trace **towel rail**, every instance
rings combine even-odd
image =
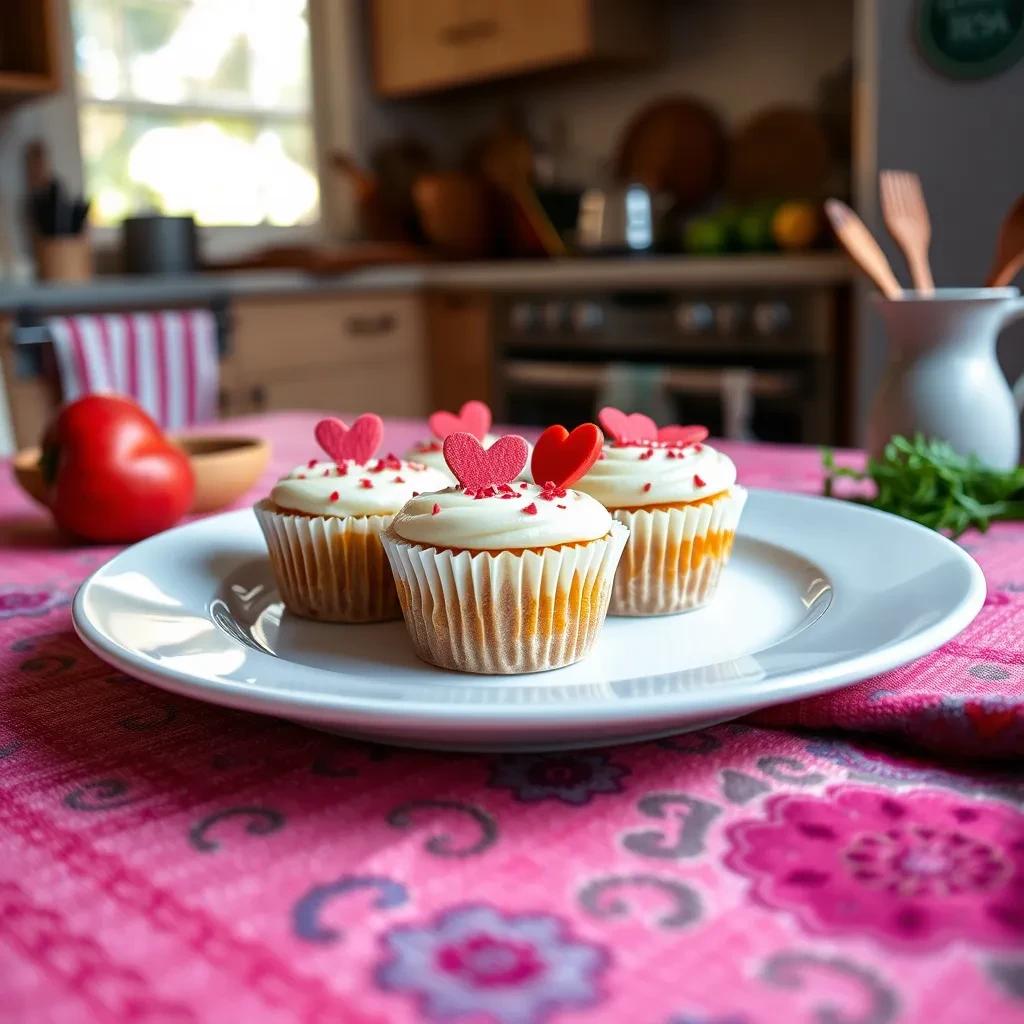
[[[44,369],[44,346],[50,344],[52,339],[41,315],[30,307],[23,307],[15,312],[11,340],[14,350],[14,372],[20,377],[40,376]],[[208,309],[215,315],[218,356],[223,359],[230,350],[231,326],[231,310],[227,298],[217,299],[200,304],[189,304],[178,307],[165,307],[178,309],[197,308]],[[103,311],[97,315],[107,312],[154,312],[151,306],[147,309],[121,309],[114,311]]]

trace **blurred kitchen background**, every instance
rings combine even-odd
[[[476,397],[489,400],[501,420],[534,424],[589,419],[603,403],[646,410],[662,420],[707,423],[716,434],[784,442],[857,444],[885,351],[871,299],[824,227],[820,203],[827,195],[848,199],[881,239],[876,173],[884,166],[918,171],[932,212],[932,266],[939,286],[978,285],[988,269],[1000,219],[1024,185],[1024,4],[1015,0],[213,0],[5,0],[0,46],[0,451],[32,443],[62,392],[53,325],[70,317],[84,332],[113,330],[121,314],[207,309],[215,325],[222,415],[303,407],[417,416]],[[1024,372],[1024,331],[1005,331],[1000,352],[1008,376]],[[885,239],[896,272],[909,284],[903,259]]]

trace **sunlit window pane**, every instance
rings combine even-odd
[[[73,0],[83,153],[86,176],[98,223],[118,223],[125,215],[145,209],[194,214],[200,223],[211,225],[296,224],[314,220],[318,212],[318,191],[310,116],[309,42],[305,0]]]
[[[204,225],[255,225],[263,223],[284,226],[311,222],[317,215],[318,192],[310,137],[306,122],[262,123],[252,118],[226,117],[155,116],[84,104],[81,109],[82,145],[87,178],[95,198],[97,223],[117,224],[125,214],[148,208],[171,214],[192,213]]]

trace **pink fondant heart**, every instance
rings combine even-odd
[[[682,447],[702,442],[709,436],[709,431],[706,427],[699,425],[669,425],[658,429],[657,435],[658,441]]]
[[[597,416],[605,431],[618,443],[625,444],[643,441],[655,441],[658,436],[657,426],[651,418],[641,413],[627,414],[614,407],[603,407]]]
[[[369,461],[373,457],[380,445],[383,434],[383,422],[377,414],[367,413],[358,417],[350,428],[341,420],[334,417],[326,418],[318,422],[315,428],[315,437],[318,444],[334,462],[339,464],[349,459],[362,463]]]
[[[492,421],[491,409],[483,402],[476,400],[470,400],[463,404],[458,415],[443,410],[435,412],[428,419],[429,426],[434,436],[442,441],[453,433],[466,431],[482,441],[490,428]]]
[[[517,435],[506,435],[497,439],[488,449],[484,449],[476,437],[466,431],[447,435],[443,443],[443,452],[446,463],[463,488],[471,491],[510,483],[521,473],[526,463],[529,449],[525,439]]]

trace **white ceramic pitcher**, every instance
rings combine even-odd
[[[908,292],[898,299],[875,299],[884,321],[889,345],[887,367],[873,404],[868,431],[869,453],[879,456],[893,434],[911,437],[917,432],[948,441],[958,452],[977,454],[986,464],[1003,469],[1017,466],[1020,454],[1020,410],[996,358],[996,341],[1001,330],[1010,320],[1024,315],[1024,301],[1016,288],[939,289],[931,297]]]

